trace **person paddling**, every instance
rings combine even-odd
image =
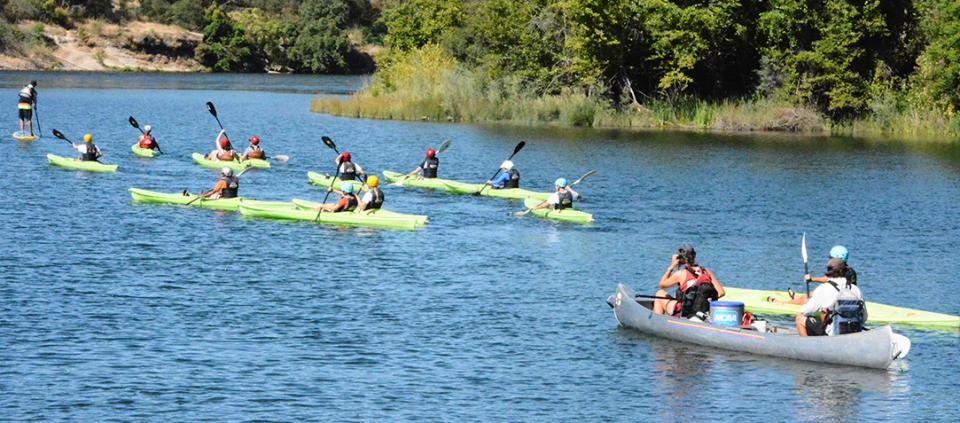
[[[428,148],[426,151],[425,159],[412,171],[407,174],[407,176],[412,176],[416,175],[418,180],[436,178],[438,174],[439,160],[436,156],[437,152],[432,148]]]
[[[320,207],[315,209],[315,211],[334,212],[354,211],[358,206],[359,202],[357,197],[354,193],[353,183],[349,182],[341,182],[341,190],[337,190],[332,187],[328,188],[328,192],[334,192],[341,196],[337,203],[333,204],[324,204]]]
[[[505,160],[500,167],[501,171],[495,179],[486,182],[486,184],[495,189],[501,189],[520,188],[520,172],[515,168],[514,163],[510,160]]]
[[[837,245],[832,247],[829,254],[829,258],[841,260],[844,264],[844,272],[843,276],[851,285],[857,285],[857,274],[855,270],[847,264],[848,252],[847,248],[841,245]],[[787,288],[787,292],[791,299],[787,301],[782,300],[769,296],[766,298],[768,302],[783,304],[789,304],[804,305],[809,301],[806,295],[796,295],[791,288]],[[804,282],[826,283],[830,280],[827,276],[819,277],[810,277],[810,275],[804,275]]]
[[[225,167],[221,169],[220,175],[220,179],[214,187],[209,191],[200,194],[199,197],[211,199],[224,199],[235,198],[238,196],[239,186],[239,178],[235,176],[232,169]]]
[[[254,135],[249,138],[249,144],[242,156],[242,160],[253,159],[263,159],[266,157],[265,153],[259,145],[261,141],[258,136]]]
[[[658,285],[659,289],[655,294],[656,298],[653,309],[654,313],[672,315],[676,317],[692,317],[709,311],[709,302],[723,297],[725,293],[723,286],[708,269],[696,264],[696,250],[689,244],[683,244],[678,249],[678,253],[672,256],[670,265],[662,276]],[[666,290],[677,286],[676,294],[671,297]]]
[[[80,154],[77,160],[84,161],[98,161],[99,158],[103,156],[102,152],[97,146],[93,144],[93,138],[91,134],[87,133],[83,137],[84,144],[73,144],[73,148],[77,150]]]
[[[866,320],[866,312],[861,291],[844,277],[848,268],[841,258],[831,258],[827,264],[827,271],[823,278],[811,278],[809,274],[804,276],[804,280],[824,279],[823,283],[814,290],[809,300],[803,306],[795,318],[796,330],[800,336],[814,336],[835,335],[860,331]],[[848,311],[839,309],[852,306],[856,308],[851,315],[847,315]],[[851,321],[846,321],[854,314],[858,315]]]
[[[363,181],[366,175],[362,167],[352,162],[352,155],[348,152],[344,152],[335,158],[335,163],[338,167],[338,174],[340,179],[346,181],[358,180]]]
[[[33,110],[37,101],[37,93],[35,89],[37,85],[37,81],[32,81],[20,90],[18,97],[18,110],[20,134],[24,134],[25,126],[25,122],[29,129],[30,136],[34,136],[33,125],[32,126]]]
[[[208,159],[211,160],[227,161],[240,160],[239,154],[233,149],[225,130],[221,130],[216,139],[216,148],[208,154]]]
[[[152,135],[152,129],[151,125],[145,125],[143,129],[143,133],[140,137],[138,143],[139,148],[144,149],[155,150],[159,149]]]
[[[531,209],[552,208],[558,210],[573,208],[573,202],[580,199],[581,195],[570,186],[565,178],[558,178],[555,182],[555,192],[550,195],[546,200]]]
[[[375,175],[371,175],[366,179],[366,184],[369,189],[365,191],[359,199],[359,204],[356,210],[360,211],[374,209],[380,209],[384,200],[384,196],[382,192],[379,188],[379,178]]]

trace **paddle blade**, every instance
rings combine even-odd
[[[569,185],[576,185],[582,182],[589,177],[596,173],[596,171],[594,170],[590,170],[572,183]]]
[[[323,142],[327,147],[337,151],[337,149],[336,145],[330,137],[326,136],[322,136],[321,138]]]
[[[132,116],[131,115],[128,119],[128,121],[132,127],[139,129],[140,129],[139,125],[136,119]]]
[[[209,101],[205,103],[210,114],[211,114],[215,117],[217,117],[217,111],[213,103]]]
[[[66,138],[61,132],[56,129],[53,129],[52,132],[54,136],[60,139],[65,140],[66,140]]]
[[[808,263],[808,255],[805,236],[805,231],[802,236],[801,245],[801,252],[803,261],[805,264]]]
[[[284,163],[288,161],[289,160],[289,156],[285,155],[277,155],[273,157],[273,159],[279,162]]]
[[[437,150],[436,154],[439,154],[445,151],[450,146],[451,142],[450,140],[445,140],[440,146]]]
[[[525,145],[525,141],[520,141],[516,146],[511,157],[511,158],[515,155],[521,150],[523,149]]]

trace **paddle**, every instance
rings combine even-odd
[[[131,126],[132,126],[137,129],[143,134],[145,135],[145,130],[141,129],[136,119],[132,116],[130,116],[128,120]],[[160,154],[163,154],[162,150],[161,150],[156,138],[152,137],[153,139],[154,144]]]
[[[676,300],[675,298],[646,295],[640,294],[635,294],[634,298],[642,298],[655,299]]]
[[[399,186],[403,186],[403,182],[416,174],[417,170],[416,169],[411,172],[407,174],[403,175],[404,176],[391,184],[392,185]],[[450,140],[445,140],[436,151],[435,154],[439,154],[445,151],[450,146],[451,142]]]
[[[326,136],[321,137],[323,143],[329,148],[335,151],[338,156],[340,155],[336,145],[330,137]],[[318,221],[323,210],[323,206],[326,202],[330,194],[331,190],[328,190],[322,202],[316,218],[315,217],[314,221]],[[340,164],[337,165],[335,172],[334,177],[331,181],[330,188],[332,188],[339,175]]]
[[[74,143],[70,140],[63,134],[59,131],[53,128],[52,132],[56,138],[63,140],[69,144],[73,147]],[[100,163],[98,159],[95,160],[95,162]]]
[[[189,206],[190,205],[194,202],[202,198],[206,198],[207,197],[202,197],[198,194],[197,197],[191,200],[187,203],[186,202],[185,206]],[[244,173],[253,168],[251,167],[247,167],[235,176],[239,179]],[[183,191],[184,195],[188,194],[186,190]]]
[[[39,115],[37,102],[35,100],[34,105],[34,115],[36,119],[38,130],[37,135],[38,133],[38,138],[42,138],[42,127],[41,127]]]
[[[571,187],[578,184],[582,182],[589,177],[597,172],[594,170],[590,170],[582,176],[570,184]],[[533,210],[529,208],[525,210],[515,213],[516,216],[520,217],[524,216]]]
[[[804,270],[807,298],[810,298],[809,282],[806,278],[806,275],[809,275],[808,264],[808,256],[805,238],[805,231],[802,236],[801,245],[801,252],[804,265]]]
[[[206,104],[208,111],[216,120],[221,130],[225,130],[219,119],[217,111],[213,103],[209,101]],[[285,155],[277,155],[269,157],[265,156],[264,160],[271,158],[279,162],[285,163],[289,160],[289,156]],[[223,133],[226,135],[226,132]]]
[[[512,154],[505,160],[510,161],[525,145],[525,141],[520,141],[516,146]],[[489,184],[485,183],[478,191],[472,194],[479,196],[482,192]],[[502,169],[499,168],[495,173],[489,180],[495,179]]]

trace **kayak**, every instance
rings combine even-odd
[[[632,291],[620,284],[614,294],[608,297],[607,302],[613,309],[614,315],[620,326],[658,337],[720,349],[784,358],[824,363],[881,369],[886,369],[897,360],[903,359],[909,353],[910,345],[909,339],[893,332],[891,326],[884,326],[861,332],[835,336],[800,337],[791,329],[769,326],[729,327],[653,313],[651,300],[638,300]]]
[[[260,201],[240,198],[220,199],[215,200],[211,199],[201,198],[197,199],[197,195],[192,194],[172,193],[165,193],[157,192],[136,188],[130,188],[129,191],[134,202],[156,204],[188,205],[194,207],[231,211],[238,211],[240,204],[254,204],[261,207],[284,208],[294,208],[293,204],[288,202],[278,202]]]
[[[960,316],[951,315],[907,308],[872,302],[866,302],[869,323],[898,324],[927,327],[960,328]],[[723,301],[735,301],[744,303],[746,310],[756,314],[797,315],[802,306],[793,304],[784,304],[768,302],[766,298],[770,296],[783,301],[789,300],[788,293],[781,291],[769,291],[724,287],[726,292]]]
[[[385,217],[380,215],[380,211],[376,209],[358,212],[324,212],[320,213],[312,210],[305,210],[297,207],[285,208],[277,208],[263,207],[243,202],[240,206],[240,213],[244,216],[284,220],[306,221],[327,224],[358,226],[393,229],[405,229],[412,230],[422,227],[423,223],[414,217],[399,217],[395,214]]]
[[[47,154],[48,163],[51,165],[74,170],[79,170],[93,172],[116,172],[118,168],[118,165],[109,165],[94,161],[82,161],[70,158],[63,157],[51,154]]]
[[[587,224],[593,221],[592,215],[581,211],[569,208],[568,209],[558,210],[550,208],[534,209],[529,213],[542,218],[566,222]],[[529,210],[543,202],[530,198],[524,199],[524,206]]]
[[[193,153],[192,156],[193,160],[200,166],[209,168],[218,169],[226,167],[236,171],[242,171],[249,167],[257,169],[268,169],[271,167],[269,161],[258,159],[252,159],[241,161],[228,161],[210,160],[200,153]]]
[[[428,220],[428,216],[424,215],[418,215],[404,214],[383,209],[379,209],[376,214],[381,217],[389,217],[412,218],[418,221],[418,225],[425,225]],[[293,198],[292,203],[299,209],[316,211],[323,203]]]
[[[153,149],[148,149],[140,148],[138,143],[131,145],[131,149],[134,155],[144,158],[151,158],[157,156],[157,151]]]
[[[399,183],[401,186],[431,189],[438,189],[446,191],[448,189],[444,182],[457,182],[449,180],[437,178],[430,178],[418,179],[414,176],[407,177],[405,174],[385,170],[382,173],[386,182],[391,183]]]
[[[500,189],[494,189],[483,184],[472,184],[454,181],[443,181],[449,192],[457,194],[471,194],[476,195],[479,191],[479,195],[492,197],[512,199],[523,199],[530,198],[541,201],[545,201],[550,195],[550,193],[544,192],[536,192],[518,188]]]
[[[13,138],[19,141],[33,141],[39,138],[35,135],[28,135],[24,133],[17,131],[12,134]]]
[[[307,175],[310,183],[316,185],[326,187],[330,187],[334,178],[329,175],[322,175],[313,171],[309,171]],[[353,186],[356,193],[364,186],[362,182],[356,180],[348,181],[338,178],[337,179],[334,188],[339,189],[343,182],[350,182]]]

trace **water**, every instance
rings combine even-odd
[[[831,245],[847,245],[867,299],[960,315],[960,293],[953,289],[960,265],[956,207],[960,202],[960,153],[956,147],[924,148],[833,139],[517,128],[341,119],[307,112],[317,92],[340,94],[364,83],[360,78],[70,74],[79,81],[61,88],[45,88],[56,75],[41,74],[40,109],[44,132],[55,127],[76,140],[89,130],[119,174],[89,174],[48,167],[45,153],[71,155],[68,145],[49,136],[31,144],[0,141],[0,212],[6,221],[0,263],[0,420],[288,420],[416,421],[911,420],[958,420],[958,332],[896,328],[914,341],[910,356],[902,368],[878,371],[795,362],[679,345],[618,328],[604,299],[620,281],[649,294],[679,243],[693,242],[703,263],[728,285],[761,289],[801,288],[800,233],[807,232],[813,269],[821,271]],[[425,148],[450,138],[454,145],[442,155],[441,176],[461,180],[487,179],[520,139],[528,145],[516,158],[525,186],[546,189],[555,177],[574,178],[592,168],[599,172],[581,186],[585,201],[577,206],[595,214],[595,225],[579,226],[511,216],[520,203],[386,187],[389,209],[431,215],[428,228],[418,231],[351,229],[244,219],[234,213],[131,204],[127,189],[132,186],[170,192],[205,189],[215,184],[215,172],[191,164],[189,153],[210,150],[218,127],[203,106],[212,100],[235,141],[258,133],[269,153],[290,155],[290,163],[243,175],[241,194],[257,199],[322,198],[324,192],[306,183],[306,170],[330,172],[334,155],[318,139],[327,134],[371,171],[413,169]],[[153,160],[137,159],[128,150],[138,133],[125,122],[128,115],[153,126],[166,155]],[[11,103],[25,73],[0,73]]]

